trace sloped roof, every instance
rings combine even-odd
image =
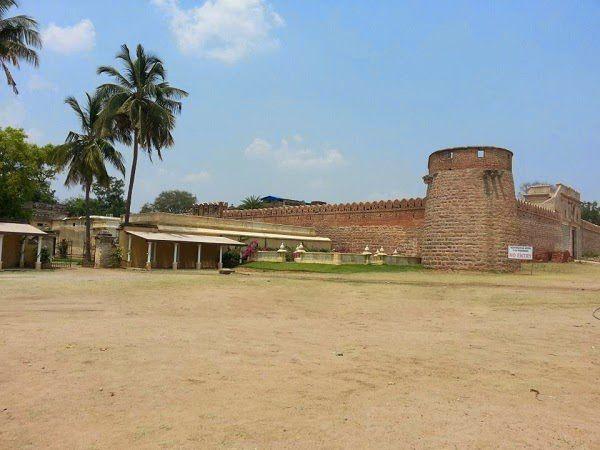
[[[126,233],[137,236],[146,240],[151,241],[175,242],[180,243],[200,243],[225,245],[242,246],[246,244],[228,238],[216,236],[210,236],[196,235],[172,233],[134,231],[126,230]]]
[[[35,227],[31,225],[22,223],[14,223],[0,222],[0,234],[13,234],[36,235],[46,235],[46,233]]]

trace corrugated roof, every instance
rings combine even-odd
[[[216,236],[211,236],[195,235],[171,233],[135,231],[124,230],[129,234],[134,235],[149,241],[159,241],[185,243],[197,243],[214,244],[227,245],[242,246],[246,244],[228,238]]]
[[[294,240],[304,242],[329,242],[332,240],[325,237],[281,234],[275,233],[266,233],[247,230],[227,230],[190,227],[184,227],[164,225],[158,225],[159,230],[168,232],[181,231],[197,232],[207,235],[219,235],[238,236],[264,238],[283,240]]]
[[[33,226],[28,224],[18,223],[12,223],[0,222],[0,234],[14,234],[37,235],[45,235],[46,233],[37,228]]]

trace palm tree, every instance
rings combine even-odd
[[[263,202],[259,196],[255,196],[251,195],[243,199],[239,207],[241,209],[257,209],[262,208],[263,204]]]
[[[37,22],[33,19],[27,16],[22,15],[11,17],[4,17],[11,7],[17,7],[18,3],[14,0],[0,0],[0,64],[6,76],[7,83],[12,89],[15,94],[18,94],[17,86],[8,66],[9,64],[19,69],[20,60],[22,60],[37,67],[39,64],[38,56],[34,48],[41,48],[41,39],[37,30],[38,26]]]
[[[65,181],[65,186],[82,185],[85,193],[85,206],[86,226],[84,260],[88,262],[91,261],[91,224],[89,202],[90,204],[90,191],[93,184],[97,184],[105,187],[109,184],[110,180],[106,165],[107,161],[124,175],[125,169],[121,153],[114,148],[110,139],[105,136],[101,136],[97,125],[101,111],[103,100],[99,95],[86,93],[86,103],[83,109],[74,97],[68,97],[65,101],[75,112],[80,123],[81,133],[70,131],[63,145],[54,148],[50,159],[60,171],[68,169]]]
[[[180,113],[182,105],[179,100],[187,96],[187,92],[171,86],[166,80],[166,73],[163,63],[157,56],[147,53],[141,45],[137,45],[135,59],[132,59],[129,49],[126,45],[122,45],[121,50],[115,57],[124,64],[123,73],[111,66],[102,66],[97,69],[97,74],[105,74],[114,79],[114,83],[107,83],[100,86],[97,91],[106,99],[102,117],[102,127],[106,132],[114,135],[125,144],[133,144],[133,157],[126,203],[125,224],[129,223],[132,196],[135,179],[139,148],[143,149],[151,159],[154,149],[162,161],[161,150],[175,144],[171,133],[175,125],[175,114]]]

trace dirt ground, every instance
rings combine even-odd
[[[51,272],[0,272],[0,448],[212,448],[600,448],[600,322],[591,315],[600,304],[600,266],[570,264],[538,266],[533,274],[492,275],[425,272],[390,274],[325,275],[245,272],[223,277],[211,272],[146,272],[80,269]]]

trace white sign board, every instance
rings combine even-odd
[[[527,260],[533,260],[533,247],[529,246],[508,246],[508,259]]]

